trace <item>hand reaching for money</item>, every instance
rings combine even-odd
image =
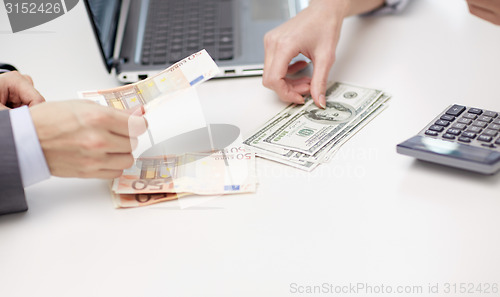
[[[325,95],[329,72],[335,61],[335,52],[339,38],[343,19],[348,16],[370,11],[384,4],[384,0],[312,0],[307,8],[302,11],[289,21],[267,33],[264,38],[265,58],[263,80],[263,85],[275,91],[284,102],[304,103],[303,95],[310,93],[316,105],[324,108],[326,100]],[[290,61],[298,54],[302,54],[310,59],[314,67],[312,79],[307,77],[296,79],[287,78],[287,74],[292,74],[299,71],[307,66],[307,62],[301,61],[289,66]]]
[[[76,100],[74,101],[48,102],[31,107],[30,111],[37,134],[51,174],[55,176],[66,177],[99,178],[114,178],[122,175],[122,170],[131,167],[134,162],[132,151],[137,145],[137,137],[146,131],[147,125],[143,117],[138,115],[132,115],[128,112],[102,106],[87,100]]]
[[[36,104],[44,102],[45,100],[35,88],[31,77],[27,75],[23,75],[16,71],[12,71],[0,75],[0,109],[13,108],[19,107],[25,105],[32,106]]]
[[[324,107],[326,86],[329,72],[335,60],[335,52],[343,19],[347,13],[347,1],[316,0],[311,1],[310,5],[291,20],[267,33],[264,38],[265,54],[263,85],[275,91],[282,101],[300,104],[304,102],[302,95],[310,93],[317,106]],[[294,79],[286,78],[287,74],[292,74],[307,66],[307,62],[301,61],[289,66],[290,61],[298,54],[302,54],[310,59],[314,66],[313,79],[307,78]]]
[[[492,23],[496,25],[500,25],[500,0],[467,0],[469,10],[472,14],[476,16]]]

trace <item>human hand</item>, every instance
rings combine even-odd
[[[147,123],[143,117],[130,114],[126,112],[103,106],[84,100],[76,100],[72,101],[48,102],[29,108],[41,146],[51,174],[55,176],[66,177],[99,178],[114,178],[121,175],[123,169],[130,168],[134,162],[132,152],[138,142],[137,137],[146,131]]]
[[[492,23],[496,25],[500,25],[500,0],[466,0],[468,4],[470,13],[476,16]]]
[[[36,104],[44,102],[45,100],[35,88],[31,77],[27,75],[23,75],[16,71],[12,71],[0,75],[0,109],[15,108],[25,105],[32,106]]]
[[[275,91],[282,101],[301,104],[305,101],[302,95],[310,93],[317,106],[324,108],[326,104],[325,94],[329,72],[335,60],[335,53],[343,20],[349,13],[348,1],[340,0],[315,0],[310,2],[309,6],[287,22],[267,33],[264,38],[265,58],[263,80],[263,85]],[[289,66],[290,61],[300,53],[309,58],[312,62],[314,67],[312,79],[307,77],[296,79],[286,78],[287,74],[293,74],[308,66],[304,60]]]

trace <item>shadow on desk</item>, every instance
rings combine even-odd
[[[476,182],[485,184],[486,185],[497,185],[500,181],[500,172],[497,172],[497,174],[491,175],[486,175],[457,168],[455,168],[438,164],[421,160],[415,159],[411,167],[412,170],[429,171],[433,171],[441,175],[447,175],[456,178],[457,182],[463,179],[472,180]]]
[[[413,160],[402,174],[402,179],[398,186],[398,196],[403,197],[410,197],[432,201],[436,202],[438,200],[446,204],[458,201],[467,202],[484,202],[488,201],[493,203],[500,198],[500,173],[493,175],[484,175],[464,170],[419,160]]]

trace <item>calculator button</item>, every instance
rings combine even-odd
[[[499,113],[490,111],[485,111],[483,115],[486,116],[493,117],[491,118],[495,118],[499,115],[497,114]]]
[[[438,134],[437,132],[430,130],[426,130],[425,133],[426,135],[433,136],[437,136]]]
[[[479,116],[478,119],[479,121],[483,121],[489,123],[492,121],[492,118],[488,116],[486,116],[482,115],[484,116]]]
[[[481,128],[485,128],[487,125],[487,123],[482,121],[475,121],[471,124],[474,126],[481,127]]]
[[[464,132],[463,131],[462,136],[472,138],[472,139],[476,137],[476,134],[471,132],[466,132],[468,131]]]
[[[450,121],[454,121],[455,119],[455,117],[450,115],[445,114],[440,117],[441,120]]]
[[[500,138],[499,138],[495,141],[495,145],[496,144],[500,145]]]
[[[477,139],[479,141],[487,142],[491,142],[492,141],[492,137],[490,136],[483,135],[479,135]]]
[[[458,116],[467,108],[465,106],[457,105],[453,105],[453,106],[449,108],[446,112],[447,115]]]
[[[500,124],[490,124],[488,128],[494,130],[498,130],[496,131],[500,130]]]
[[[444,128],[441,126],[437,125],[433,125],[429,127],[429,131],[430,130],[434,131],[439,132],[443,131]]]
[[[451,134],[446,133],[442,135],[443,138],[448,139],[455,139],[455,136]]]
[[[435,125],[443,126],[445,127],[449,125],[450,123],[449,121],[443,120],[437,120],[435,123]]]
[[[459,135],[461,132],[461,130],[452,128],[451,128],[447,130],[447,133],[450,134],[455,135]]]
[[[463,118],[472,119],[470,120],[475,120],[477,117],[477,115],[470,113],[465,113],[463,116]]]
[[[475,133],[479,133],[483,130],[479,127],[475,126],[469,126],[467,130],[469,132]]]
[[[456,123],[452,125],[452,129],[453,128],[461,130],[464,130],[467,126],[464,124],[458,123]]]
[[[492,148],[496,148],[496,146],[490,143],[482,143],[481,145],[485,147]]]
[[[460,118],[457,122],[457,123],[466,124],[464,125],[469,125],[472,121],[473,120],[465,118]]]
[[[494,130],[488,129],[484,131],[483,134],[484,135],[485,135],[489,136],[494,137],[498,135],[498,132]]]
[[[495,124],[499,124],[500,126],[500,118],[498,119],[496,119],[492,122]]]
[[[479,115],[483,113],[484,112],[480,109],[476,108],[470,108],[468,112],[471,113]]]
[[[470,143],[471,141],[471,139],[466,137],[460,137],[459,136],[458,141]]]

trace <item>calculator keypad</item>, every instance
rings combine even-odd
[[[498,112],[490,111],[478,108],[464,106],[455,104],[450,107],[441,114],[422,131],[421,134],[454,142],[458,142],[483,148],[500,150],[500,117]]]

